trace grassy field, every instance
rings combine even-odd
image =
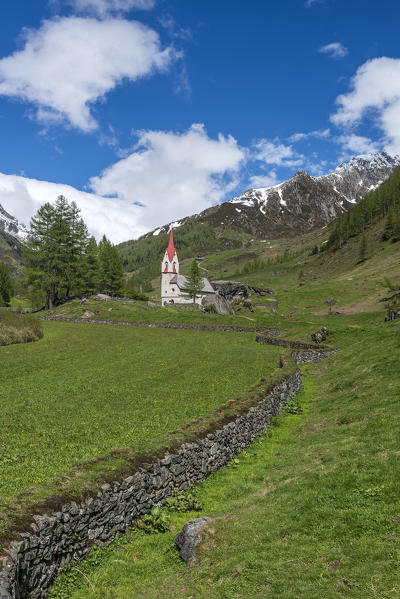
[[[57,476],[80,464],[97,458],[117,448],[139,448],[153,438],[214,410],[223,403],[237,396],[277,368],[279,349],[255,344],[253,334],[199,332],[46,322],[44,339],[32,344],[0,348],[1,371],[0,500],[4,501],[34,485],[43,489]]]
[[[293,319],[308,319],[314,316],[326,316],[329,310],[325,302],[331,298],[335,299],[333,310],[345,315],[384,310],[384,305],[379,301],[389,293],[383,284],[386,277],[399,282],[400,243],[380,243],[382,224],[368,230],[369,258],[361,264],[357,264],[359,238],[354,238],[339,251],[310,255],[309,249],[314,243],[321,245],[327,236],[327,232],[318,232],[302,240],[308,249],[283,263],[268,266],[258,271],[237,276],[231,261],[248,256],[248,248],[228,250],[206,256],[200,267],[207,269],[205,276],[231,279],[255,286],[272,288],[275,294],[264,297],[253,293],[251,300],[254,305],[254,313],[242,309],[233,316],[204,313],[190,308],[149,308],[146,302],[108,302],[90,301],[82,306],[77,299],[53,310],[53,314],[68,317],[81,318],[87,308],[96,313],[94,318],[143,322],[160,322],[215,325],[256,326],[278,326]],[[286,245],[282,239],[268,244],[254,243],[254,253],[264,260],[284,251]],[[291,250],[297,254],[300,250],[300,241],[291,240]],[[278,300],[278,313],[273,314],[271,299]],[[158,289],[159,281],[155,280],[154,285]],[[298,278],[302,271],[304,277]]]
[[[205,313],[201,312],[196,308],[189,307],[175,308],[165,307],[151,308],[147,306],[147,302],[138,301],[134,303],[123,301],[100,301],[90,300],[82,306],[79,300],[74,300],[52,310],[51,315],[72,318],[81,318],[87,309],[95,314],[91,318],[99,320],[127,321],[151,323],[156,322],[210,325],[255,326],[260,320],[261,324],[265,319],[262,314],[255,315],[248,312],[238,314],[234,316]]]
[[[213,475],[198,488],[203,511],[172,515],[173,531],[149,536],[137,530],[108,548],[94,551],[86,562],[58,581],[51,596],[55,599],[125,599],[129,597],[186,599],[231,598],[333,599],[337,597],[396,599],[400,593],[399,577],[400,553],[399,469],[400,381],[398,373],[399,324],[379,322],[376,314],[333,319],[333,342],[341,351],[320,365],[304,367],[304,390],[299,397],[302,413],[280,415],[267,433],[229,467]],[[185,521],[205,514],[214,518],[199,551],[197,562],[189,569],[183,565],[174,546],[174,536]],[[298,332],[308,330],[309,326],[300,321],[292,324]]]
[[[286,250],[285,241],[209,254],[201,264],[211,272],[259,286],[273,287],[279,306],[274,314],[265,298],[253,294],[254,312],[240,312],[233,316],[210,315],[190,310],[152,309],[142,302],[90,302],[82,307],[77,300],[56,308],[53,315],[80,318],[86,309],[96,310],[99,319],[196,324],[265,325],[286,329],[285,337],[310,341],[310,334],[324,324],[333,332],[328,341],[340,351],[321,364],[304,367],[304,389],[287,412],[279,416],[267,433],[228,467],[215,474],[197,488],[203,511],[172,515],[172,529],[165,534],[147,535],[136,529],[107,548],[94,550],[87,560],[58,580],[52,594],[53,599],[214,598],[332,599],[336,598],[393,599],[400,597],[399,577],[400,555],[399,464],[400,322],[384,323],[384,277],[399,279],[400,244],[380,243],[380,226],[368,230],[370,258],[357,265],[357,238],[338,251],[310,255],[309,247],[326,239],[326,230],[302,240],[309,249],[284,262],[236,278],[233,271],[250,257],[251,249],[260,257]],[[35,344],[0,348],[2,371],[2,418],[0,500],[4,501],[34,485],[34,497],[45,497],[54,479],[76,485],[85,469],[94,474],[108,465],[100,460],[116,448],[151,448],[154,438],[197,417],[206,415],[227,400],[239,395],[277,367],[279,349],[254,343],[254,334],[220,333],[46,322],[44,339]],[[195,565],[186,569],[174,547],[174,536],[185,521],[202,514],[213,517]],[[325,300],[335,297],[334,315],[329,315]],[[291,250],[297,252],[301,241],[291,240]],[[110,464],[118,470],[118,455]]]

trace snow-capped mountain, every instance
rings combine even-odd
[[[196,215],[182,219],[173,225],[182,227],[189,222],[209,223],[215,228],[216,232],[231,229],[243,231],[258,237],[268,238],[305,232],[326,225],[342,212],[349,209],[367,193],[377,187],[391,174],[395,167],[400,165],[400,156],[393,157],[384,152],[374,154],[361,155],[353,158],[337,167],[329,174],[317,177],[311,176],[303,170],[298,171],[289,179],[277,185],[266,188],[250,189],[230,200]],[[148,235],[155,235],[167,232],[173,223],[169,223]]]
[[[2,233],[9,237],[13,238],[23,243],[26,239],[28,235],[28,232],[25,226],[19,223],[17,219],[5,211],[0,203],[0,234]]]
[[[381,153],[357,156],[335,168],[332,172],[324,176],[314,177],[301,170],[295,173],[293,177],[282,183],[269,188],[251,189],[227,202],[235,206],[235,210],[240,214],[258,211],[270,222],[269,226],[276,231],[278,229],[291,229],[302,231],[327,224],[343,211],[347,210],[369,192],[379,186],[392,172],[395,167],[400,165],[400,156],[392,157],[384,152]]]

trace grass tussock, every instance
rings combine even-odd
[[[39,320],[30,314],[23,314],[18,312],[6,311],[0,311],[0,346],[5,346],[14,344],[25,343],[36,341],[43,337],[43,325]]]

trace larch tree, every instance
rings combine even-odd
[[[61,300],[69,296],[73,289],[75,293],[79,293],[81,286],[81,266],[84,258],[87,242],[87,229],[80,216],[80,212],[75,203],[69,204],[65,197],[59,196],[54,205],[47,203],[42,206],[31,220],[29,239],[24,248],[27,282],[35,296],[43,296],[46,309],[50,309]]]
[[[9,269],[6,263],[0,262],[0,305],[6,306],[9,305],[12,293],[12,282]]]
[[[122,263],[117,250],[108,239],[107,239],[105,234],[99,244],[100,279],[100,287],[101,291],[110,295],[114,296],[122,294],[124,285],[124,277]]]
[[[194,305],[196,302],[196,298],[200,293],[203,287],[203,279],[197,260],[193,259],[187,279],[183,292],[183,295],[192,299]]]

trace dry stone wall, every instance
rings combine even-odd
[[[4,553],[0,575],[0,599],[41,599],[47,595],[55,577],[64,564],[73,561],[79,562],[85,558],[94,545],[101,546],[109,543],[119,535],[126,533],[134,521],[173,494],[205,479],[208,475],[224,466],[265,431],[271,420],[301,388],[301,373],[296,371],[274,386],[268,394],[246,412],[235,417],[221,428],[192,443],[184,443],[176,453],[167,455],[121,481],[103,485],[97,495],[79,504],[73,502],[65,504],[61,511],[47,516],[36,516],[32,525],[32,532],[20,534],[21,540],[10,545]]]
[[[269,336],[277,336],[285,332],[284,330],[267,327],[242,326],[220,325],[194,325],[174,323],[164,323],[160,322],[148,323],[144,322],[122,321],[103,320],[86,318],[66,318],[54,316],[41,316],[39,320],[50,320],[54,321],[90,324],[125,326],[152,328],[160,328],[186,330],[196,330],[222,332],[261,332],[268,333]]]
[[[256,335],[256,341],[260,343],[265,343],[271,345],[295,349],[292,353],[292,357],[297,364],[316,363],[321,362],[321,361],[337,352],[337,350],[326,345],[309,343],[295,341],[283,339],[276,339],[270,336],[260,335]]]

